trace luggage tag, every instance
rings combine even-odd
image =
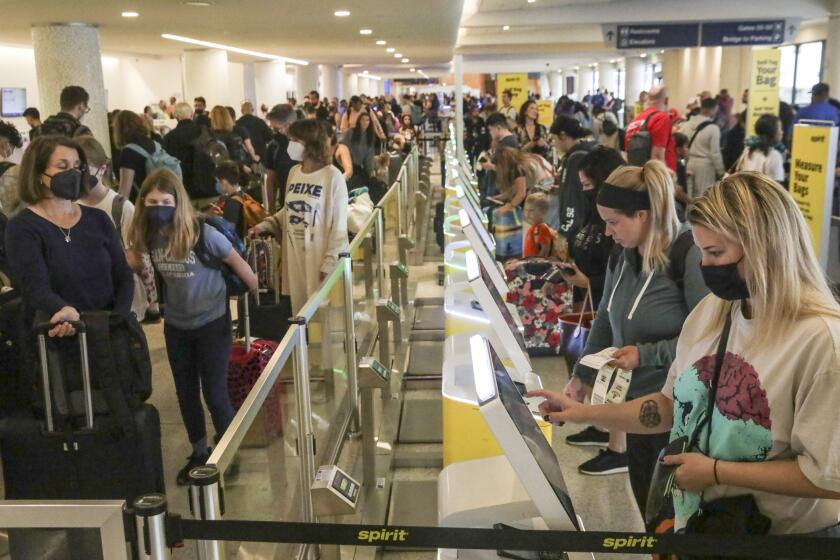
[[[613,363],[612,354],[618,349],[614,348],[608,348],[596,354],[590,355],[581,359],[582,364],[597,370],[595,382],[591,397],[592,404],[601,404],[608,403],[619,404],[625,401],[632,378],[632,371],[616,367]]]

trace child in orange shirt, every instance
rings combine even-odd
[[[524,205],[524,218],[527,223],[531,224],[524,238],[523,257],[548,257],[552,255],[552,247],[556,232],[545,223],[545,218],[549,208],[548,196],[540,191],[527,196]]]

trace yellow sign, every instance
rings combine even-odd
[[[553,121],[553,102],[550,100],[537,100],[538,114],[538,122],[546,127],[550,127]]]
[[[799,124],[794,127],[790,171],[790,191],[801,211],[809,228],[814,248],[823,267],[827,267],[830,236],[830,226],[836,156],[837,128],[829,126],[814,126]]]
[[[754,134],[755,121],[764,114],[778,115],[779,107],[780,53],[779,49],[762,49],[752,51],[753,57],[753,64],[749,94],[747,120],[747,130],[749,135]]]
[[[497,74],[497,97],[499,101],[499,108],[501,104],[502,95],[504,91],[510,91],[511,95],[511,104],[518,112],[521,106],[528,98],[528,75],[524,73],[520,74]]]

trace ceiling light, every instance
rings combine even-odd
[[[256,57],[274,60],[280,60],[294,64],[301,65],[309,65],[307,61],[285,57],[268,53],[259,52],[207,41],[169,34],[161,34],[162,38],[186,43],[238,53]]]
[[[395,48],[391,47],[390,47],[386,49],[386,52],[391,53],[395,52]]]
[[[409,71],[412,72],[416,72],[416,69],[414,68],[410,68]]]
[[[504,31],[508,31],[510,28],[510,26],[508,25],[504,25],[502,29]]]
[[[372,80],[378,81],[382,80],[382,78],[368,73],[368,71],[364,71],[362,75],[366,78]]]
[[[535,0],[527,0],[528,3],[534,3],[537,1]]]
[[[376,43],[376,45],[383,46],[387,44],[387,41],[383,40],[377,40]]]
[[[407,63],[410,62],[410,59],[408,58],[404,58],[400,61],[403,63]]]
[[[646,58],[647,56],[647,54],[645,53],[641,53],[640,56],[642,58]]]
[[[400,53],[395,53],[394,56],[394,58],[402,58],[402,54]]]
[[[611,59],[610,62],[611,63],[615,64],[618,61],[615,59]]]
[[[135,11],[124,11],[121,13],[122,17],[129,18],[135,18],[139,17],[139,13]]]
[[[338,10],[333,13],[337,17],[347,17],[351,15],[351,12],[347,10]]]
[[[213,3],[208,0],[186,0],[183,4],[194,7],[209,7]]]
[[[370,35],[374,32],[370,29],[362,29],[358,32],[362,35]]]
[[[364,74],[366,75],[370,73],[369,72],[368,70],[364,70],[363,73]]]

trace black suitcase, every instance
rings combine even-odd
[[[122,499],[130,502],[144,493],[163,493],[165,489],[162,464],[160,420],[157,408],[147,403],[131,410],[133,429],[126,433],[118,423],[115,415],[102,411],[92,393],[89,366],[86,360],[81,361],[83,388],[81,408],[72,407],[85,412],[64,418],[56,414],[54,402],[66,397],[54,394],[48,365],[60,346],[44,336],[48,327],[39,327],[38,332],[38,346],[41,363],[41,383],[43,391],[43,418],[30,411],[9,416],[0,423],[0,453],[7,499]],[[76,323],[80,356],[87,356],[87,342],[83,323]]]
[[[289,319],[293,316],[290,296],[280,295],[280,281],[277,271],[277,253],[275,243],[270,239],[255,239],[250,242],[248,254],[249,263],[258,276],[259,287],[256,293],[247,294],[249,307],[248,314],[250,318],[250,337],[270,340],[278,342],[282,339],[289,327]],[[241,297],[237,302],[238,332],[242,337],[246,331],[244,301]]]

